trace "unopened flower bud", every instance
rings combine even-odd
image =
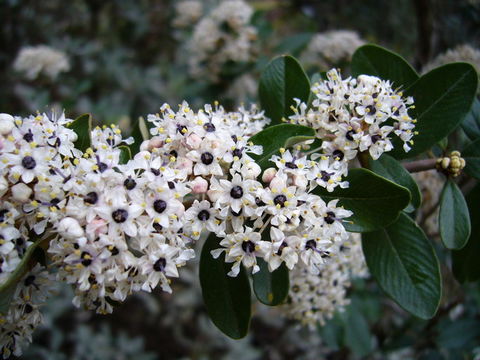
[[[105,220],[100,218],[96,218],[89,223],[87,224],[86,229],[87,233],[92,234],[97,237],[101,234],[106,234],[108,230],[107,224]]]
[[[1,197],[7,192],[8,188],[8,183],[6,179],[2,176],[1,178],[0,176],[0,197]]]
[[[294,175],[293,178],[293,184],[298,187],[302,188],[306,188],[308,183],[308,182],[305,176],[303,175]]]
[[[277,172],[278,171],[274,168],[269,168],[265,170],[262,176],[262,181],[265,183],[270,183],[270,182],[275,176]]]
[[[14,117],[9,114],[4,113],[0,113],[0,133],[1,135],[5,135],[9,134],[14,127]]]
[[[191,174],[192,172],[193,162],[187,158],[183,157],[179,157],[177,160],[177,168],[181,170],[186,169],[187,171],[187,175]]]
[[[12,197],[17,201],[24,203],[28,201],[32,193],[32,189],[30,187],[23,183],[18,183],[12,187]]]
[[[199,176],[200,177],[196,177],[191,183],[192,192],[198,194],[199,194],[207,192],[208,188],[208,182],[203,178]]]
[[[199,136],[195,134],[192,134],[188,136],[186,140],[186,144],[189,149],[197,149],[199,148],[202,141],[202,140]]]
[[[272,178],[269,185],[270,189],[281,189],[285,187],[285,179],[281,179],[283,178],[276,176]]]
[[[155,148],[159,148],[163,146],[164,142],[163,141],[160,137],[157,136],[150,139],[149,143],[148,150],[151,150]]]
[[[207,193],[207,194],[209,198],[212,202],[216,202],[220,197],[223,194],[219,191],[215,190],[209,190]]]
[[[140,151],[148,151],[148,147],[149,147],[150,140],[145,140],[141,143],[140,147]]]
[[[60,235],[66,239],[75,240],[83,236],[84,236],[84,231],[77,220],[71,217],[66,217],[60,221],[57,226],[57,230]]]
[[[246,179],[256,179],[260,174],[261,173],[261,169],[259,165],[254,162],[248,162],[250,163],[244,165],[242,169],[242,176]]]

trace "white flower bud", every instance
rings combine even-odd
[[[57,226],[57,230],[60,235],[66,239],[71,240],[75,240],[79,238],[84,236],[84,231],[77,220],[71,217],[66,217],[60,221]]]
[[[14,117],[9,114],[4,113],[0,113],[0,133],[1,135],[5,135],[9,134],[14,127]]]
[[[2,176],[1,178],[0,176],[0,197],[1,197],[7,192],[8,188],[8,183],[6,179]]]
[[[262,176],[262,181],[265,183],[270,183],[270,182],[275,176],[277,172],[278,171],[274,168],[269,168],[265,170]]]
[[[106,234],[108,230],[107,224],[105,220],[104,219],[96,218],[91,221],[91,222],[87,224],[86,229],[87,233],[89,234],[93,234],[97,237],[101,234]]]
[[[294,175],[293,178],[293,184],[298,187],[301,188],[306,188],[308,183],[308,182],[305,176],[303,175]]]
[[[209,198],[212,202],[216,202],[220,197],[222,194],[222,192],[220,191],[214,190],[210,190],[206,192]]]
[[[12,196],[15,200],[23,203],[28,201],[32,193],[32,189],[30,187],[23,183],[18,183],[12,187]]]
[[[199,194],[207,192],[208,188],[208,182],[203,178],[199,176],[198,175],[191,183],[191,188],[193,193]]]
[[[192,134],[188,136],[186,140],[186,144],[189,149],[197,149],[200,147],[202,140],[199,136],[195,134]]]
[[[260,175],[261,171],[261,169],[259,165],[254,162],[248,162],[250,163],[244,165],[242,169],[242,176],[247,179],[255,179]]]

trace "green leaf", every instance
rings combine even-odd
[[[460,282],[475,281],[480,280],[480,262],[477,257],[480,252],[480,185],[477,184],[471,192],[466,195],[466,200],[469,211],[472,227],[470,236],[466,246],[462,249],[458,251],[452,251],[452,267],[454,275]]]
[[[371,233],[363,234],[362,239],[363,250],[369,270],[384,291],[403,308],[419,318],[428,319],[435,315],[441,299],[441,278],[439,264],[434,249],[420,227],[407,215],[402,213],[397,221],[384,229]]]
[[[274,271],[270,272],[268,268],[268,264],[262,259],[258,257],[257,263],[261,269],[253,275],[253,289],[258,300],[265,305],[274,306],[278,305],[284,302],[287,297],[289,290],[289,272],[284,263]]]
[[[71,129],[76,133],[78,138],[74,143],[75,148],[80,149],[83,153],[87,148],[91,147],[91,138],[92,122],[92,118],[91,114],[83,114],[76,119],[71,123],[67,126]]]
[[[469,213],[466,201],[461,191],[453,180],[448,180],[445,184],[440,199],[439,222],[440,234],[443,244],[449,249],[453,249],[457,250],[463,248],[467,242],[471,232],[471,227]]]
[[[44,242],[48,241],[48,237],[47,239],[38,240],[29,246],[23,257],[21,261],[16,268],[9,277],[0,287],[0,314],[6,314],[18,283],[33,266],[35,262],[34,257],[35,252],[39,246],[41,246]]]
[[[277,53],[288,53],[292,55],[297,55],[307,46],[313,35],[313,33],[299,33],[294,35],[286,37],[285,39],[281,41],[276,50]]]
[[[396,220],[400,213],[410,203],[410,192],[404,187],[396,184],[366,169],[352,169],[345,180],[349,181],[350,186],[345,189],[336,188],[332,193],[323,188],[317,187],[313,192],[321,197],[326,202],[336,199],[340,200],[338,205],[342,205],[346,210],[351,210],[353,214],[344,225],[348,231],[355,232],[365,232],[374,231],[390,224]]]
[[[421,203],[421,193],[417,184],[408,171],[398,161],[386,154],[384,154],[376,161],[371,160],[369,164],[372,171],[408,189],[411,195],[411,203],[405,211],[410,212],[419,207]]]
[[[132,157],[131,151],[129,147],[124,145],[122,145],[117,148],[120,149],[119,163],[122,164],[126,164]]]
[[[272,60],[267,66],[261,75],[259,87],[259,96],[262,107],[265,111],[265,113],[272,121],[271,125],[282,123],[282,118],[286,118],[294,113],[290,107],[295,104],[293,98],[298,98],[304,102],[308,101],[310,90],[310,84],[309,80],[301,66],[296,59],[290,56],[280,56]]]
[[[373,350],[373,346],[372,338],[368,323],[365,317],[360,310],[358,304],[352,303],[342,315],[344,322],[344,344],[349,347],[356,356],[363,357],[369,354]]]
[[[270,161],[271,156],[277,154],[280,148],[292,146],[296,143],[310,139],[314,139],[316,131],[311,128],[300,125],[288,124],[281,124],[268,127],[250,138],[249,140],[256,145],[263,145],[263,153],[259,155],[252,154],[251,156],[255,159],[257,163],[263,170],[273,165]]]
[[[419,76],[410,64],[400,56],[386,49],[376,45],[369,44],[359,47],[352,56],[352,75],[357,76],[363,74],[376,76],[382,79],[393,81],[393,88],[401,88],[406,89],[418,80]]]
[[[461,125],[465,133],[470,140],[475,140],[480,138],[480,100],[476,97],[470,110]]]
[[[249,326],[251,314],[251,293],[249,281],[246,273],[242,266],[238,277],[231,277],[227,275],[231,268],[232,264],[225,263],[225,256],[223,252],[219,258],[215,259],[211,256],[211,251],[220,247],[218,238],[212,233],[206,241],[202,249],[200,261],[200,281],[204,302],[210,317],[213,322],[223,333],[232,338],[239,339],[243,337],[247,334]]]
[[[397,159],[410,158],[418,155],[429,149],[451,133],[463,120],[470,109],[476,93],[478,80],[476,72],[472,65],[465,63],[452,63],[437,68],[424,75],[412,85],[408,92],[414,99],[415,109],[411,110],[411,116],[417,119],[415,130],[419,133],[413,137],[414,144],[408,153],[403,151],[401,141],[397,136],[393,140],[394,149],[391,154]]]
[[[465,171],[471,176],[477,179],[480,179],[480,137],[467,146],[462,152],[462,156],[466,162]]]

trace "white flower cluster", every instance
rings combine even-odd
[[[59,73],[68,71],[70,67],[69,61],[67,55],[61,51],[57,50],[45,45],[37,45],[39,46],[26,47],[22,48],[16,58],[13,65],[15,70],[24,74],[26,78],[32,80],[37,78],[40,74],[44,74],[54,80],[59,74]]]
[[[361,246],[361,235],[352,233],[348,240],[336,245],[335,251],[337,256],[328,260],[319,274],[311,274],[305,266],[299,266],[290,272],[290,289],[287,303],[281,306],[282,312],[288,317],[300,321],[302,325],[315,329],[316,324],[324,325],[326,320],[330,319],[336,311],[342,311],[344,307],[349,304],[349,300],[346,296],[352,278],[363,278],[368,276],[366,265]]]
[[[480,75],[480,50],[473,47],[467,44],[463,44],[449,50],[444,53],[439,55],[429,63],[422,69],[422,72],[425,73],[439,66],[447,64],[453,62],[467,62],[472,64]]]
[[[13,298],[5,315],[0,315],[0,347],[1,355],[4,359],[8,359],[11,355],[20,356],[22,353],[22,346],[27,342],[31,342],[34,329],[42,322],[42,316],[38,308],[45,302],[54,284],[53,278],[43,267],[38,264],[25,275],[16,287]]]
[[[315,66],[316,68],[324,70],[329,69],[334,66],[339,66],[341,63],[350,61],[352,56],[356,49],[365,44],[364,40],[362,40],[357,32],[346,30],[334,30],[315,34],[310,41],[306,48],[302,53],[300,57],[301,62],[307,66]]]
[[[175,18],[173,21],[173,26],[179,28],[185,28],[193,26],[199,19],[203,13],[203,5],[201,1],[195,0],[184,0],[175,2]]]
[[[49,117],[45,114],[26,118],[14,117],[8,114],[0,114],[0,199],[0,283],[4,282],[20,261],[32,239],[32,233],[39,237],[46,233],[47,224],[51,224],[62,218],[62,210],[66,204],[64,182],[70,174],[70,158],[80,155],[79,151],[74,149],[73,143],[77,138],[75,132],[65,126],[68,122],[63,115],[59,117]]]
[[[254,55],[254,50],[253,43],[256,38],[256,29],[249,25],[253,10],[244,0],[228,0],[222,2],[196,25],[189,46],[190,55],[189,60],[190,73],[197,78],[206,78],[214,82],[218,81],[224,66],[231,63],[243,63],[251,61]]]
[[[403,148],[407,153],[413,143],[412,137],[416,134],[414,130],[416,120],[410,117],[408,110],[414,108],[412,97],[403,98],[403,92],[393,89],[391,83],[373,76],[361,75],[355,79],[350,77],[343,80],[337,70],[327,71],[327,80],[312,85],[312,92],[316,95],[309,110],[306,104],[296,100],[297,106],[293,108],[295,114],[290,117],[290,122],[300,124],[314,128],[317,132],[317,137],[323,140],[322,147],[323,154],[332,160],[346,163],[356,157],[358,151],[363,152],[368,150],[373,159],[378,159],[383,152],[391,151],[394,147],[389,137],[395,133],[404,143]]]

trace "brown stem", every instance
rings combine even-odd
[[[410,162],[403,164],[406,170],[407,170],[412,173],[417,172],[425,171],[428,170],[435,169],[436,161],[436,159],[421,159],[423,160],[419,160]]]

